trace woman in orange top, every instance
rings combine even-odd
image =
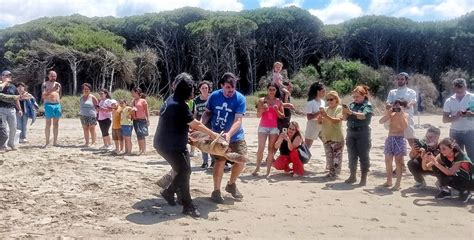
[[[132,101],[133,119],[133,126],[135,130],[137,136],[139,148],[139,155],[146,153],[146,144],[145,137],[148,136],[148,128],[150,124],[149,121],[149,111],[147,101],[145,100],[146,96],[142,92],[142,91],[139,87],[135,87],[132,91],[133,103]]]

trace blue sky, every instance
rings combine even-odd
[[[237,11],[262,7],[275,7],[296,6],[306,9],[327,24],[335,24],[353,18],[365,15],[383,15],[408,18],[418,21],[430,21],[451,19],[465,14],[474,10],[474,0],[170,0],[72,0],[0,0],[0,28],[4,28],[46,16],[63,16],[77,13],[88,17],[99,16],[114,16],[118,17],[142,14],[148,12],[158,12],[188,6],[198,7],[210,10],[220,10]]]

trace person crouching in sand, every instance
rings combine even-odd
[[[280,149],[280,155],[272,165],[278,170],[284,170],[286,174],[290,174],[293,170],[293,177],[299,177],[304,175],[304,168],[303,164],[300,159],[298,152],[298,148],[303,142],[303,137],[301,134],[299,126],[297,122],[291,121],[287,131],[284,130],[279,136],[277,140],[274,145],[275,149]],[[292,168],[289,167],[290,163],[292,164]]]
[[[385,115],[379,120],[379,123],[383,124],[389,121],[389,132],[388,136],[385,141],[385,145],[384,149],[386,170],[387,174],[387,181],[381,186],[388,187],[392,187],[392,174],[393,168],[392,164],[394,157],[396,164],[396,182],[392,189],[393,190],[400,190],[401,179],[402,175],[402,169],[404,158],[407,154],[406,141],[404,137],[404,132],[408,125],[408,114],[403,111],[402,107],[406,108],[408,102],[400,100],[396,100],[392,106],[388,105],[386,111]]]

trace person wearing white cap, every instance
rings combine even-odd
[[[454,139],[461,149],[464,149],[470,159],[474,159],[474,94],[467,91],[467,87],[466,80],[462,78],[458,78],[453,81],[453,88],[454,94],[445,101],[443,108],[443,123],[451,123],[449,136]]]

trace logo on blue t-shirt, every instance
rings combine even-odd
[[[228,98],[225,97],[222,90],[219,90],[212,93],[208,100],[207,107],[212,113],[211,123],[212,125],[212,130],[219,133],[223,131],[228,132],[231,128],[234,122],[236,114],[245,114],[246,108],[246,104],[245,97],[241,94],[237,92],[232,97]],[[244,133],[242,125],[239,130],[231,137],[231,142],[235,142],[240,140],[244,140]]]

